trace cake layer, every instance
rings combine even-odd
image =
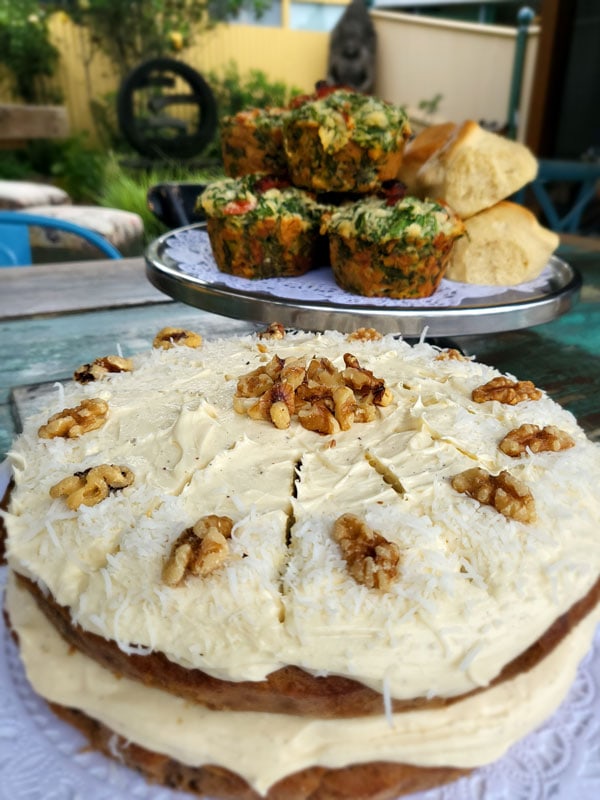
[[[222,681],[197,670],[185,669],[165,658],[162,653],[154,652],[144,655],[124,653],[114,642],[84,631],[70,620],[69,610],[59,606],[28,580],[19,576],[18,583],[29,591],[40,609],[66,642],[101,665],[120,675],[216,710],[256,711],[318,717],[322,719],[380,715],[385,711],[402,712],[415,709],[434,709],[449,705],[488,688],[475,689],[467,695],[449,698],[439,697],[396,700],[385,697],[356,681],[338,676],[314,676],[294,666],[284,667],[272,673],[263,681]],[[557,620],[543,636],[503,669],[490,685],[493,686],[532,669],[555,648],[582,619],[596,611],[600,597],[600,578],[589,593]]]
[[[576,666],[589,647],[599,615],[597,610],[588,615],[547,658],[533,669],[484,692],[443,709],[417,711],[338,721],[274,714],[212,711],[114,674],[71,648],[41,613],[27,589],[20,588],[11,575],[7,591],[7,611],[18,640],[27,675],[35,690],[53,703],[67,708],[57,710],[87,733],[95,745],[141,769],[152,779],[212,796],[249,798],[268,793],[269,800],[310,798],[320,800],[336,797],[392,797],[456,778],[464,771],[499,758],[507,748],[542,722],[561,703],[575,675]],[[277,758],[273,757],[273,743],[277,741]]]
[[[97,381],[60,387],[43,413],[28,421],[10,454],[16,484],[6,519],[8,560],[12,568],[46,590],[83,630],[116,642],[125,654],[161,653],[172,663],[227,681],[263,681],[278,670],[292,666],[310,674],[343,677],[397,700],[456,697],[489,684],[595,586],[600,570],[597,536],[600,448],[588,441],[572,416],[540,392],[513,405],[490,398],[478,403],[472,392],[500,374],[495,370],[423,344],[413,347],[390,336],[372,342],[330,332],[288,334],[282,339],[249,337],[155,350],[133,358],[133,372],[111,373]],[[234,410],[239,377],[270,364],[273,358],[329,359],[337,370],[349,369],[343,355],[350,353],[386,385],[387,404],[374,407],[374,419],[324,436],[304,428],[295,414],[285,429]],[[207,515],[227,516],[233,523],[227,560],[207,577],[189,576],[178,585],[167,585],[162,570],[182,532]],[[333,533],[341,515],[354,514],[398,553],[398,572],[385,590],[359,582]],[[505,472],[527,488],[536,513],[526,520],[513,518],[455,488],[454,477],[474,467],[496,477]],[[63,496],[50,496],[52,487],[99,464],[120,465],[132,473],[134,481],[93,506],[71,509]],[[107,405],[106,422],[77,438],[40,438],[38,431],[51,414],[97,398]],[[515,459],[498,447],[504,436],[522,425],[554,426],[573,440],[568,450],[544,452],[526,448]]]

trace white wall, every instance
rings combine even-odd
[[[388,100],[415,110],[421,101],[428,101],[440,93],[443,97],[437,109],[437,119],[459,122],[469,119],[502,125],[507,122],[516,38],[516,28],[460,22],[394,12],[384,12],[373,10],[372,15],[378,37],[376,94]],[[528,35],[523,76],[521,110],[517,138],[524,139],[540,28],[531,25]]]

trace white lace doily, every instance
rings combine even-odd
[[[31,690],[23,671],[17,649],[0,615],[0,800],[182,800],[190,795],[150,785],[135,772],[100,754],[86,749],[85,739],[74,729],[54,716],[45,702]],[[445,787],[414,795],[403,800],[597,800],[600,796],[600,626],[592,649],[581,664],[569,696],[550,720],[511,749],[501,760]],[[0,498],[4,493],[8,480],[8,464],[0,462]],[[0,598],[2,598],[7,568],[0,567]]]
[[[288,301],[316,302],[330,305],[353,306],[367,306],[377,308],[446,308],[483,303],[488,304],[509,303],[546,294],[551,290],[552,269],[548,266],[536,280],[511,287],[479,286],[443,279],[437,291],[430,298],[400,300],[388,298],[367,298],[347,292],[336,285],[330,267],[318,268],[298,277],[251,280],[229,275],[219,271],[214,260],[207,231],[196,228],[188,228],[172,232],[166,237],[164,250],[161,254],[170,259],[170,266],[209,285],[218,284],[236,292],[252,294],[261,294]]]

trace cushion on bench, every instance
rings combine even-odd
[[[103,236],[124,255],[132,254],[141,252],[144,230],[142,218],[136,213],[123,210],[98,206],[40,206],[28,208],[28,213],[61,219],[91,230]],[[94,249],[92,245],[86,242],[74,234],[68,232],[32,226],[30,234],[31,246],[42,248],[53,247],[86,252]]]
[[[21,181],[0,180],[0,209],[25,210],[29,211],[31,206],[50,205],[63,205],[71,203],[71,199],[67,193],[58,187],[41,183]]]

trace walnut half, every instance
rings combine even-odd
[[[334,522],[333,537],[340,547],[343,557],[347,564],[350,575],[358,582],[368,587],[388,591],[399,574],[400,550],[396,544],[387,540],[380,534],[369,527],[366,522],[355,515],[346,512]]]
[[[542,396],[541,391],[530,381],[514,381],[504,376],[499,376],[480,386],[475,388],[472,393],[473,402],[482,403],[489,401],[496,401],[504,404],[513,405],[529,400],[539,400]]]
[[[536,453],[544,451],[556,452],[568,449],[574,446],[575,442],[566,432],[552,425],[542,427],[532,424],[524,424],[508,432],[499,445],[500,450],[510,457],[519,457],[527,452]]]
[[[275,339],[280,340],[285,337],[285,329],[282,323],[278,322],[272,322],[267,328],[262,331],[258,333],[258,338],[263,339]]]
[[[534,499],[526,485],[506,471],[500,472],[496,477],[481,468],[474,467],[466,470],[454,476],[451,480],[451,485],[456,491],[466,494],[484,505],[489,505],[505,516],[519,522],[528,523],[535,521],[536,515]]]
[[[153,348],[169,349],[179,345],[183,345],[192,348],[199,348],[202,344],[202,338],[200,334],[182,328],[172,327],[165,327],[157,333],[153,341]]]
[[[103,399],[96,398],[83,400],[77,407],[66,408],[50,417],[47,423],[38,429],[38,435],[42,438],[48,439],[61,437],[66,438],[77,438],[90,431],[100,428],[106,420],[108,412],[108,405]]]
[[[372,327],[360,327],[353,332],[347,335],[346,339],[351,342],[354,341],[378,341],[383,338],[381,333]]]
[[[131,359],[113,355],[96,358],[93,362],[85,364],[76,369],[73,376],[76,381],[83,384],[95,381],[101,379],[106,375],[110,373],[129,372],[133,371],[133,363]]]
[[[163,569],[162,576],[164,582],[168,585],[174,587],[180,585],[188,575],[206,577],[221,567],[229,557],[229,545],[227,540],[230,538],[233,526],[233,520],[226,516],[208,515],[199,519],[194,526],[184,530],[176,540],[171,549],[169,557]]]
[[[134,473],[126,467],[104,464],[86,470],[67,477],[50,488],[50,496],[54,498],[65,497],[67,506],[72,510],[77,510],[81,505],[93,506],[99,503],[107,497],[109,492],[127,487],[134,482]]]

